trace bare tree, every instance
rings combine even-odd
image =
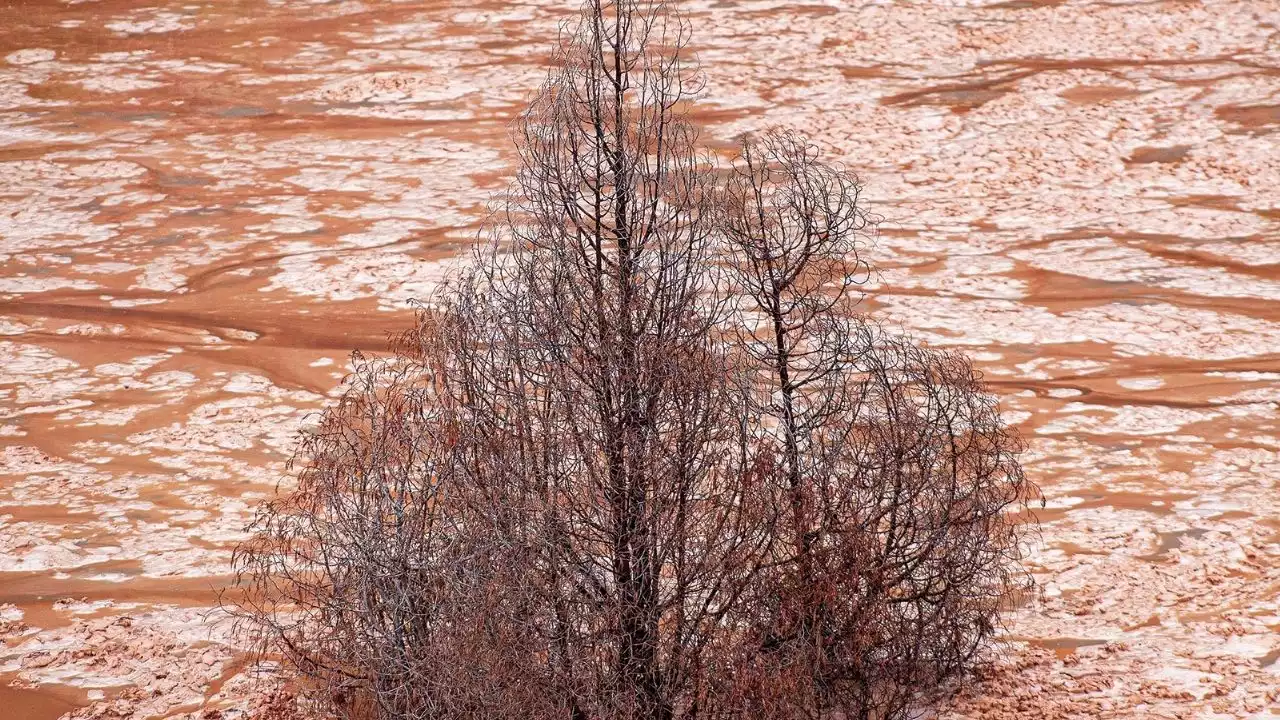
[[[499,251],[480,257],[475,285],[492,315],[469,366],[483,369],[458,397],[481,400],[488,435],[510,437],[501,456],[476,465],[475,485],[499,485],[530,511],[522,520],[538,523],[529,534],[542,544],[528,573],[538,591],[542,614],[535,622],[546,643],[548,692],[565,699],[571,717],[668,718],[695,713],[703,685],[702,657],[769,537],[752,491],[753,463],[743,432],[740,384],[724,348],[713,340],[721,312],[713,293],[714,224],[706,217],[713,192],[711,167],[682,111],[700,81],[683,57],[689,26],[664,3],[588,1],[576,33],[561,45],[557,69],[516,128],[521,167],[494,232]]]
[[[441,293],[394,365],[373,365],[356,380],[359,411],[332,412],[319,439],[306,448],[304,479],[327,477],[330,485],[318,490],[304,481],[305,520],[281,504],[269,509],[262,527],[271,544],[240,555],[255,580],[270,573],[292,584],[279,593],[293,604],[315,605],[317,627],[269,627],[300,669],[333,685],[349,677],[389,716],[671,718],[697,715],[719,689],[705,664],[738,597],[765,558],[775,503],[763,501],[760,463],[747,442],[742,377],[713,331],[724,316],[715,294],[711,164],[682,113],[699,80],[682,58],[689,27],[663,3],[588,2],[576,30],[561,42],[556,69],[515,130],[522,163],[506,204],[490,227],[495,249],[479,254],[473,270]],[[318,588],[304,587],[303,574],[269,566],[283,551],[310,571],[317,563],[278,539],[317,536],[346,554],[336,562],[325,556]],[[411,419],[387,440],[379,435],[347,442],[341,431],[367,422],[368,408]],[[331,620],[356,636],[298,652],[299,638]],[[419,528],[448,527],[447,541],[425,547]],[[476,669],[473,678],[444,664],[445,654]],[[352,601],[342,596],[354,581],[373,588]],[[349,528],[315,525],[336,512]],[[401,504],[378,496],[389,482],[393,498],[415,495]],[[413,526],[401,524],[401,505],[409,506]],[[359,469],[354,472],[329,457],[337,453]],[[377,503],[371,528],[364,505]],[[433,382],[409,388],[415,375]],[[423,582],[430,593],[407,592]],[[381,556],[407,542],[405,552]]]
[[[902,717],[919,704],[921,693],[969,667],[1016,576],[1018,529],[1006,512],[1029,491],[1016,460],[1018,441],[1001,423],[994,401],[963,357],[920,348],[857,315],[858,289],[870,271],[862,256],[871,225],[855,177],[821,162],[811,144],[783,133],[749,144],[725,179],[683,113],[702,85],[687,57],[689,26],[668,4],[646,0],[588,0],[575,26],[563,35],[548,80],[514,129],[521,165],[468,269],[438,290],[386,359],[360,360],[342,398],[301,442],[298,486],[265,505],[235,560],[244,599],[237,610],[264,654],[281,657],[317,710],[348,718],[591,718]]]
[[[821,161],[816,147],[792,133],[770,133],[761,141],[746,141],[722,193],[720,221],[737,309],[736,340],[759,380],[752,405],[760,436],[775,445],[788,506],[789,538],[779,568],[756,601],[771,610],[759,632],[764,652],[756,660],[768,671],[744,675],[767,683],[751,693],[772,715],[815,714],[838,708],[848,717],[897,717],[909,711],[921,688],[934,687],[966,668],[980,644],[991,633],[1000,602],[1013,586],[1019,553],[1017,520],[1006,513],[1033,491],[1016,460],[1021,442],[1001,421],[994,400],[963,356],[926,350],[885,332],[855,310],[871,271],[863,258],[872,221],[860,199],[860,184],[853,174]]]
[[[819,162],[817,148],[793,134],[770,133],[762,143],[746,142],[721,194],[720,228],[725,239],[738,322],[734,326],[739,347],[762,373],[753,409],[769,423],[768,432],[778,439],[790,503],[793,550],[802,574],[807,574],[813,537],[805,483],[833,472],[831,452],[842,447],[852,426],[838,421],[851,417],[861,399],[848,382],[848,370],[869,347],[851,313],[860,298],[856,289],[870,278],[870,268],[861,257],[872,221],[859,201],[861,189],[856,177]]]

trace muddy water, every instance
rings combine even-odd
[[[72,690],[68,693],[66,688],[59,688],[60,692],[48,686],[39,690],[27,689],[19,687],[2,687],[0,691],[0,704],[10,716],[27,720],[56,720],[84,704],[83,693]]]
[[[257,690],[212,605],[251,505],[274,491],[298,425],[321,405],[346,369],[350,349],[379,349],[466,245],[512,160],[504,129],[541,77],[540,65],[568,3],[463,2],[10,2],[0,5],[0,631],[0,703],[31,719],[103,711],[141,718],[252,708]],[[885,224],[871,260],[882,269],[865,307],[926,341],[972,353],[1028,440],[1027,470],[1046,493],[1042,531],[1027,556],[1043,590],[1008,616],[1008,641],[984,683],[946,710],[956,717],[1129,715],[1138,711],[1243,717],[1276,709],[1280,558],[1276,525],[1280,383],[1280,131],[1280,6],[1273,0],[1211,3],[1022,2],[959,6],[760,1],[688,3],[709,88],[696,117],[714,147],[773,124],[802,128],[861,176]]]

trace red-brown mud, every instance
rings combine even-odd
[[[0,707],[20,717],[243,717],[269,705],[252,681],[270,668],[248,667],[212,606],[252,505],[275,490],[298,428],[336,386],[352,349],[377,350],[466,247],[512,160],[505,127],[542,77],[541,65],[571,2],[428,1],[417,3],[12,0],[0,6],[0,639]],[[979,679],[941,709],[943,717],[1269,717],[1279,713],[1280,403],[1280,6],[1275,1],[915,3],[688,1],[709,88],[696,116],[712,146],[729,149],[737,135],[781,123],[804,130],[862,176],[884,226],[873,259],[882,270],[866,306],[925,341],[972,352],[1030,442],[1026,468],[1046,494],[1042,532],[1027,552],[1042,589],[1009,613],[1007,638]]]

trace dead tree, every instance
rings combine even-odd
[[[687,55],[689,25],[664,2],[587,0],[578,22],[563,34],[549,78],[514,129],[521,164],[468,268],[440,288],[387,358],[360,362],[342,398],[301,441],[297,486],[264,506],[235,560],[243,601],[236,609],[264,653],[281,659],[320,712],[347,718],[536,718],[668,720],[768,717],[903,717],[932,688],[970,666],[1016,576],[1018,530],[1006,513],[1029,489],[1016,462],[1017,438],[1001,423],[994,401],[964,358],[918,347],[856,315],[857,291],[869,272],[862,255],[870,225],[853,176],[820,162],[812,146],[787,134],[749,145],[725,180],[683,113],[702,83]]]
[[[860,255],[868,242],[872,220],[859,200],[861,189],[856,177],[819,162],[817,148],[793,134],[770,133],[762,143],[746,142],[721,194],[720,229],[727,246],[731,288],[738,318],[734,326],[738,346],[761,373],[754,409],[778,444],[789,498],[792,549],[803,575],[809,562],[812,527],[806,481],[831,474],[829,450],[841,447],[849,428],[847,423],[860,399],[845,371],[868,346],[852,313],[860,297],[856,290],[869,279],[870,268]]]
[[[236,611],[265,655],[277,657],[302,677],[320,707],[356,717],[375,713],[387,717],[427,716],[403,711],[421,705],[429,690],[415,671],[448,650],[433,632],[441,620],[456,612],[452,602],[461,597],[450,561],[467,554],[461,518],[447,511],[451,458],[448,426],[426,380],[430,375],[421,364],[398,358],[391,360],[360,360],[341,398],[300,441],[297,486],[260,508],[251,539],[239,547],[234,558],[243,599]]]
[[[715,299],[715,237],[708,206],[714,195],[711,159],[696,145],[696,133],[682,113],[701,81],[684,57],[689,26],[663,3],[588,1],[577,31],[561,45],[555,72],[516,127],[521,166],[494,230],[495,252],[479,257],[472,308],[487,303],[486,337],[461,346],[482,349],[464,363],[480,371],[457,397],[482,399],[486,435],[509,438],[500,455],[477,464],[472,483],[529,508],[530,536],[541,543],[527,572],[541,599],[537,628],[546,643],[546,692],[565,699],[572,717],[665,718],[694,716],[710,691],[705,658],[770,539],[756,463],[744,432],[741,377],[714,333],[724,314]]]
[[[839,710],[847,717],[898,717],[909,711],[921,688],[935,687],[969,666],[975,651],[993,629],[1000,603],[1014,583],[1019,552],[1017,526],[1008,513],[1031,491],[1017,462],[1020,440],[1001,422],[995,402],[963,356],[921,349],[906,338],[890,335],[855,311],[870,270],[863,259],[872,220],[860,199],[860,186],[853,174],[820,161],[816,147],[792,133],[770,133],[761,142],[746,141],[722,193],[720,222],[731,276],[730,294],[736,308],[735,339],[759,379],[753,408],[759,436],[776,447],[782,491],[788,499],[789,544],[779,544],[781,569],[753,600],[769,610],[757,631],[763,652],[744,679],[764,682],[748,691],[759,711],[784,716]]]

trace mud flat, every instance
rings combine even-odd
[[[251,508],[281,480],[295,429],[332,393],[353,348],[378,349],[468,242],[512,159],[504,128],[541,77],[545,52],[570,3],[470,2],[18,2],[0,7],[0,704],[28,718],[238,717],[270,713],[272,700],[253,681],[270,668],[248,667],[213,606]],[[1006,2],[937,4],[690,1],[710,96],[696,117],[716,146],[777,123],[804,129],[861,175],[884,226],[874,258],[881,270],[867,307],[929,342],[972,352],[1030,443],[1027,468],[1046,494],[1042,532],[1028,553],[1042,591],[1010,613],[1005,643],[980,680],[940,711],[944,717],[1272,717],[1280,713],[1280,191],[1280,3],[1269,0],[1199,3]]]

